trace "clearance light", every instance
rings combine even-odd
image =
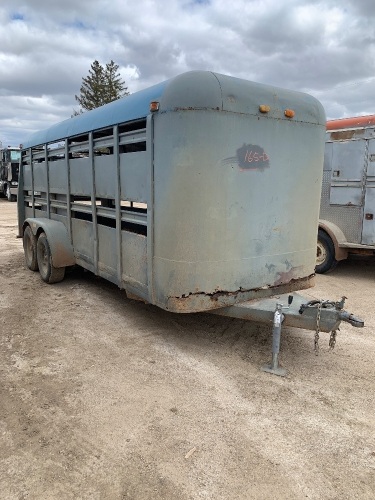
[[[295,115],[295,111],[291,109],[287,109],[284,111],[284,115],[289,118],[293,118]]]
[[[260,105],[259,107],[259,111],[262,113],[268,113],[270,110],[271,109],[270,106],[266,105]]]
[[[160,105],[158,101],[151,101],[150,104],[150,111],[153,112],[158,111],[159,109],[159,105]]]

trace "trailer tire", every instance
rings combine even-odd
[[[8,201],[12,202],[16,201],[16,196],[12,194],[11,193],[10,187],[8,183],[5,188],[5,195]]]
[[[29,225],[25,229],[23,236],[23,243],[25,262],[27,267],[32,271],[38,271],[37,250],[37,240],[31,229]]]
[[[39,237],[37,241],[37,260],[40,274],[43,281],[50,284],[59,282],[63,280],[65,275],[65,267],[57,268],[53,266],[52,261],[52,257],[50,247],[45,233],[43,231]]]
[[[317,246],[317,252],[315,272],[320,274],[325,273],[335,268],[337,264],[337,260],[335,258],[335,250],[333,242],[329,235],[323,230],[319,229],[318,233]]]

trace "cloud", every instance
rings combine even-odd
[[[95,58],[104,64],[112,59],[120,66],[120,72],[131,93],[191,69],[205,69],[286,88],[308,92],[320,98],[330,118],[375,113],[372,91],[375,60],[375,2],[368,0],[356,1],[278,0],[209,0],[165,0],[161,6],[157,0],[79,0],[52,1],[2,0],[0,7],[0,68],[0,139],[5,143],[18,143],[24,141],[29,132],[44,128],[71,115],[77,104],[74,97]]]

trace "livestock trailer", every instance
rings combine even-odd
[[[338,261],[346,259],[350,254],[375,255],[375,115],[327,121],[327,126],[321,201],[317,251],[317,261],[316,272],[326,272],[334,268]]]
[[[309,95],[205,71],[192,71],[35,133],[23,146],[20,175],[19,202],[19,234],[23,237],[26,264],[33,271],[39,270],[43,280],[50,284],[63,279],[66,267],[77,264],[125,289],[126,294],[175,313],[188,313],[206,311],[251,317],[252,302],[313,286],[326,119],[321,103]],[[326,331],[336,327],[340,313],[335,314]],[[266,319],[273,321],[275,306]],[[314,326],[316,309],[310,316]]]

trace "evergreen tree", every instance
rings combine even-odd
[[[107,64],[104,72],[105,82],[105,102],[111,102],[119,98],[124,96],[129,95],[128,89],[125,85],[125,82],[122,80],[118,71],[119,66],[112,60]]]
[[[83,77],[79,96],[75,95],[75,98],[82,108],[80,112],[74,111],[74,116],[83,112],[83,110],[91,110],[98,107],[118,99],[129,94],[125,85],[118,72],[119,66],[112,61],[106,64],[105,69],[96,59],[92,64],[87,77]]]

